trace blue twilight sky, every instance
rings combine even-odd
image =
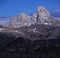
[[[28,14],[32,14],[36,12],[38,7],[39,6],[43,6],[44,7],[48,10],[50,11],[48,12],[52,13],[50,14],[56,17],[60,17],[60,0],[0,0],[0,17],[3,16],[1,17],[6,16],[13,16],[18,15],[23,12],[24,13]]]

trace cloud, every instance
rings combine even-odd
[[[54,17],[60,17],[60,8],[54,8],[52,14]]]
[[[10,21],[6,20],[4,21],[0,21],[0,25],[4,25],[3,26],[8,22]]]
[[[60,8],[55,8],[54,11],[56,13],[60,13]]]
[[[8,22],[9,22],[10,17],[4,17],[6,16],[2,17],[1,15],[0,20],[0,25],[4,25]]]

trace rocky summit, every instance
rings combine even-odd
[[[55,26],[58,25],[56,26],[60,26],[60,23],[57,22],[60,22],[60,19],[59,21],[55,18],[51,16],[49,12],[42,6],[40,6],[39,8],[38,6],[37,12],[31,16],[27,15],[28,14],[21,13],[20,15],[11,17],[10,22],[9,20],[8,27],[11,28],[18,28],[26,26],[29,26],[33,24],[42,24]]]

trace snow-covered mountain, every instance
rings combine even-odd
[[[0,17],[0,25],[3,25],[5,27],[14,28],[18,28],[26,26],[30,26],[34,24],[42,24],[54,26],[60,26],[60,17],[59,19],[54,17],[50,15],[49,11],[44,8],[43,6],[39,6],[36,12],[37,13],[35,13],[31,16],[24,13],[21,13],[21,14],[17,16],[7,17]]]
[[[59,21],[55,18],[50,15],[50,14],[44,7],[40,6],[39,8],[38,6],[38,9],[36,13],[31,16],[27,15],[28,14],[21,13],[20,15],[12,17],[11,18],[8,25],[9,28],[17,28],[25,26],[29,26],[33,24],[42,24],[56,26],[54,25],[59,25],[60,27],[60,23],[57,22],[60,22],[60,21]]]

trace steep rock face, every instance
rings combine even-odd
[[[35,13],[34,15],[33,13],[32,20],[34,21],[34,25],[35,24],[39,23],[36,21],[38,21],[37,17],[37,13]]]
[[[31,26],[29,25],[33,24],[33,20],[32,20],[31,16],[26,15],[26,14],[23,13],[19,15],[17,20],[21,27],[26,26]]]
[[[12,18],[9,23],[11,24],[9,24],[10,28],[17,28],[25,26],[29,26],[34,23],[33,19],[31,18],[32,17],[27,15],[23,13],[17,16]]]
[[[50,25],[54,24],[54,20],[51,16],[50,14],[44,7],[40,6],[39,8],[38,6],[37,16],[39,25],[41,22],[41,24]]]
[[[13,28],[17,27],[17,16],[15,16],[11,18],[9,22],[8,27],[10,28],[14,27]]]
[[[27,14],[22,13],[19,15],[11,18],[10,23],[9,21],[9,26],[7,27],[14,28],[18,28],[26,26],[29,26],[33,24],[42,24],[54,26],[57,25],[57,26],[60,25],[59,23],[58,25],[58,20],[56,19],[55,21],[55,18],[50,15],[50,14],[44,7],[40,6],[39,8],[38,6],[38,9],[36,13],[34,14],[32,15],[34,16],[25,15]]]

